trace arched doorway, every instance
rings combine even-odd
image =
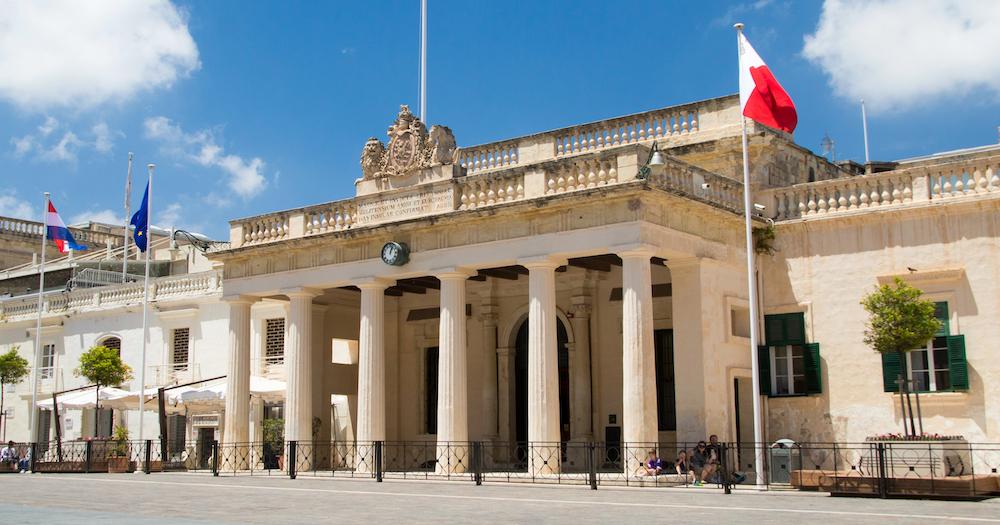
[[[518,444],[528,443],[528,321],[525,319],[518,328],[515,347],[515,437]],[[560,441],[568,441],[570,437],[569,362],[568,345],[568,335],[566,329],[561,320],[557,319],[557,332],[559,401]]]

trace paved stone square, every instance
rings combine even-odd
[[[872,523],[1000,523],[1000,500],[960,502],[836,498],[810,493],[759,493],[743,491],[726,496],[714,490],[604,488],[594,492],[585,487],[491,484],[476,487],[470,483],[423,481],[392,481],[313,479],[290,480],[280,477],[213,477],[199,474],[59,475],[0,475],[0,523],[53,525],[90,523],[151,525],[155,524],[258,523],[387,523],[683,523],[714,524],[741,522],[758,524],[799,522]]]

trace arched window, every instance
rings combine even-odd
[[[116,350],[119,356],[121,355],[121,339],[117,337],[111,336],[113,337],[108,337],[98,342],[98,345],[103,346]]]

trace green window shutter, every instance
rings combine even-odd
[[[965,348],[964,335],[947,336],[948,357],[948,361],[951,385],[952,390],[969,390],[969,381]]]
[[[881,353],[882,364],[883,384],[885,392],[890,392],[894,393],[899,391],[899,386],[896,382],[902,372],[902,365],[899,354],[895,353]]]
[[[760,381],[760,394],[770,396],[771,394],[770,352],[769,347],[765,346],[758,346],[758,365]]]
[[[796,312],[796,313],[765,315],[765,341],[768,346],[775,346],[804,344],[806,340],[805,334],[804,313]]]
[[[948,307],[948,302],[935,302],[935,316],[942,325],[936,334],[936,336],[950,336],[950,319]]]
[[[817,342],[804,345],[804,367],[806,387],[806,394],[817,394],[822,393],[821,364],[820,359],[820,346]]]
[[[768,344],[774,344],[785,339],[784,332],[784,324],[782,315],[765,315],[765,342]]]

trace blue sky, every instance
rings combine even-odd
[[[51,191],[64,220],[120,219],[128,151],[135,152],[137,181],[150,161],[158,165],[154,193],[154,224],[197,230],[225,239],[229,219],[352,196],[361,148],[369,136],[383,137],[401,102],[417,106],[419,1],[317,2],[268,2],[139,0],[125,4],[68,1],[64,6],[12,1],[0,14],[0,215],[39,215],[42,191]],[[637,2],[473,2],[429,0],[428,121],[451,126],[461,147],[578,123],[733,93],[738,89],[734,21],[746,22],[748,37],[796,102],[800,118],[795,141],[817,152],[826,132],[836,141],[837,158],[864,159],[858,98],[867,98],[873,158],[892,159],[996,142],[1000,117],[1000,58],[994,29],[1000,22],[1000,2],[908,2],[904,0]],[[141,182],[135,183],[133,202],[141,199]]]

